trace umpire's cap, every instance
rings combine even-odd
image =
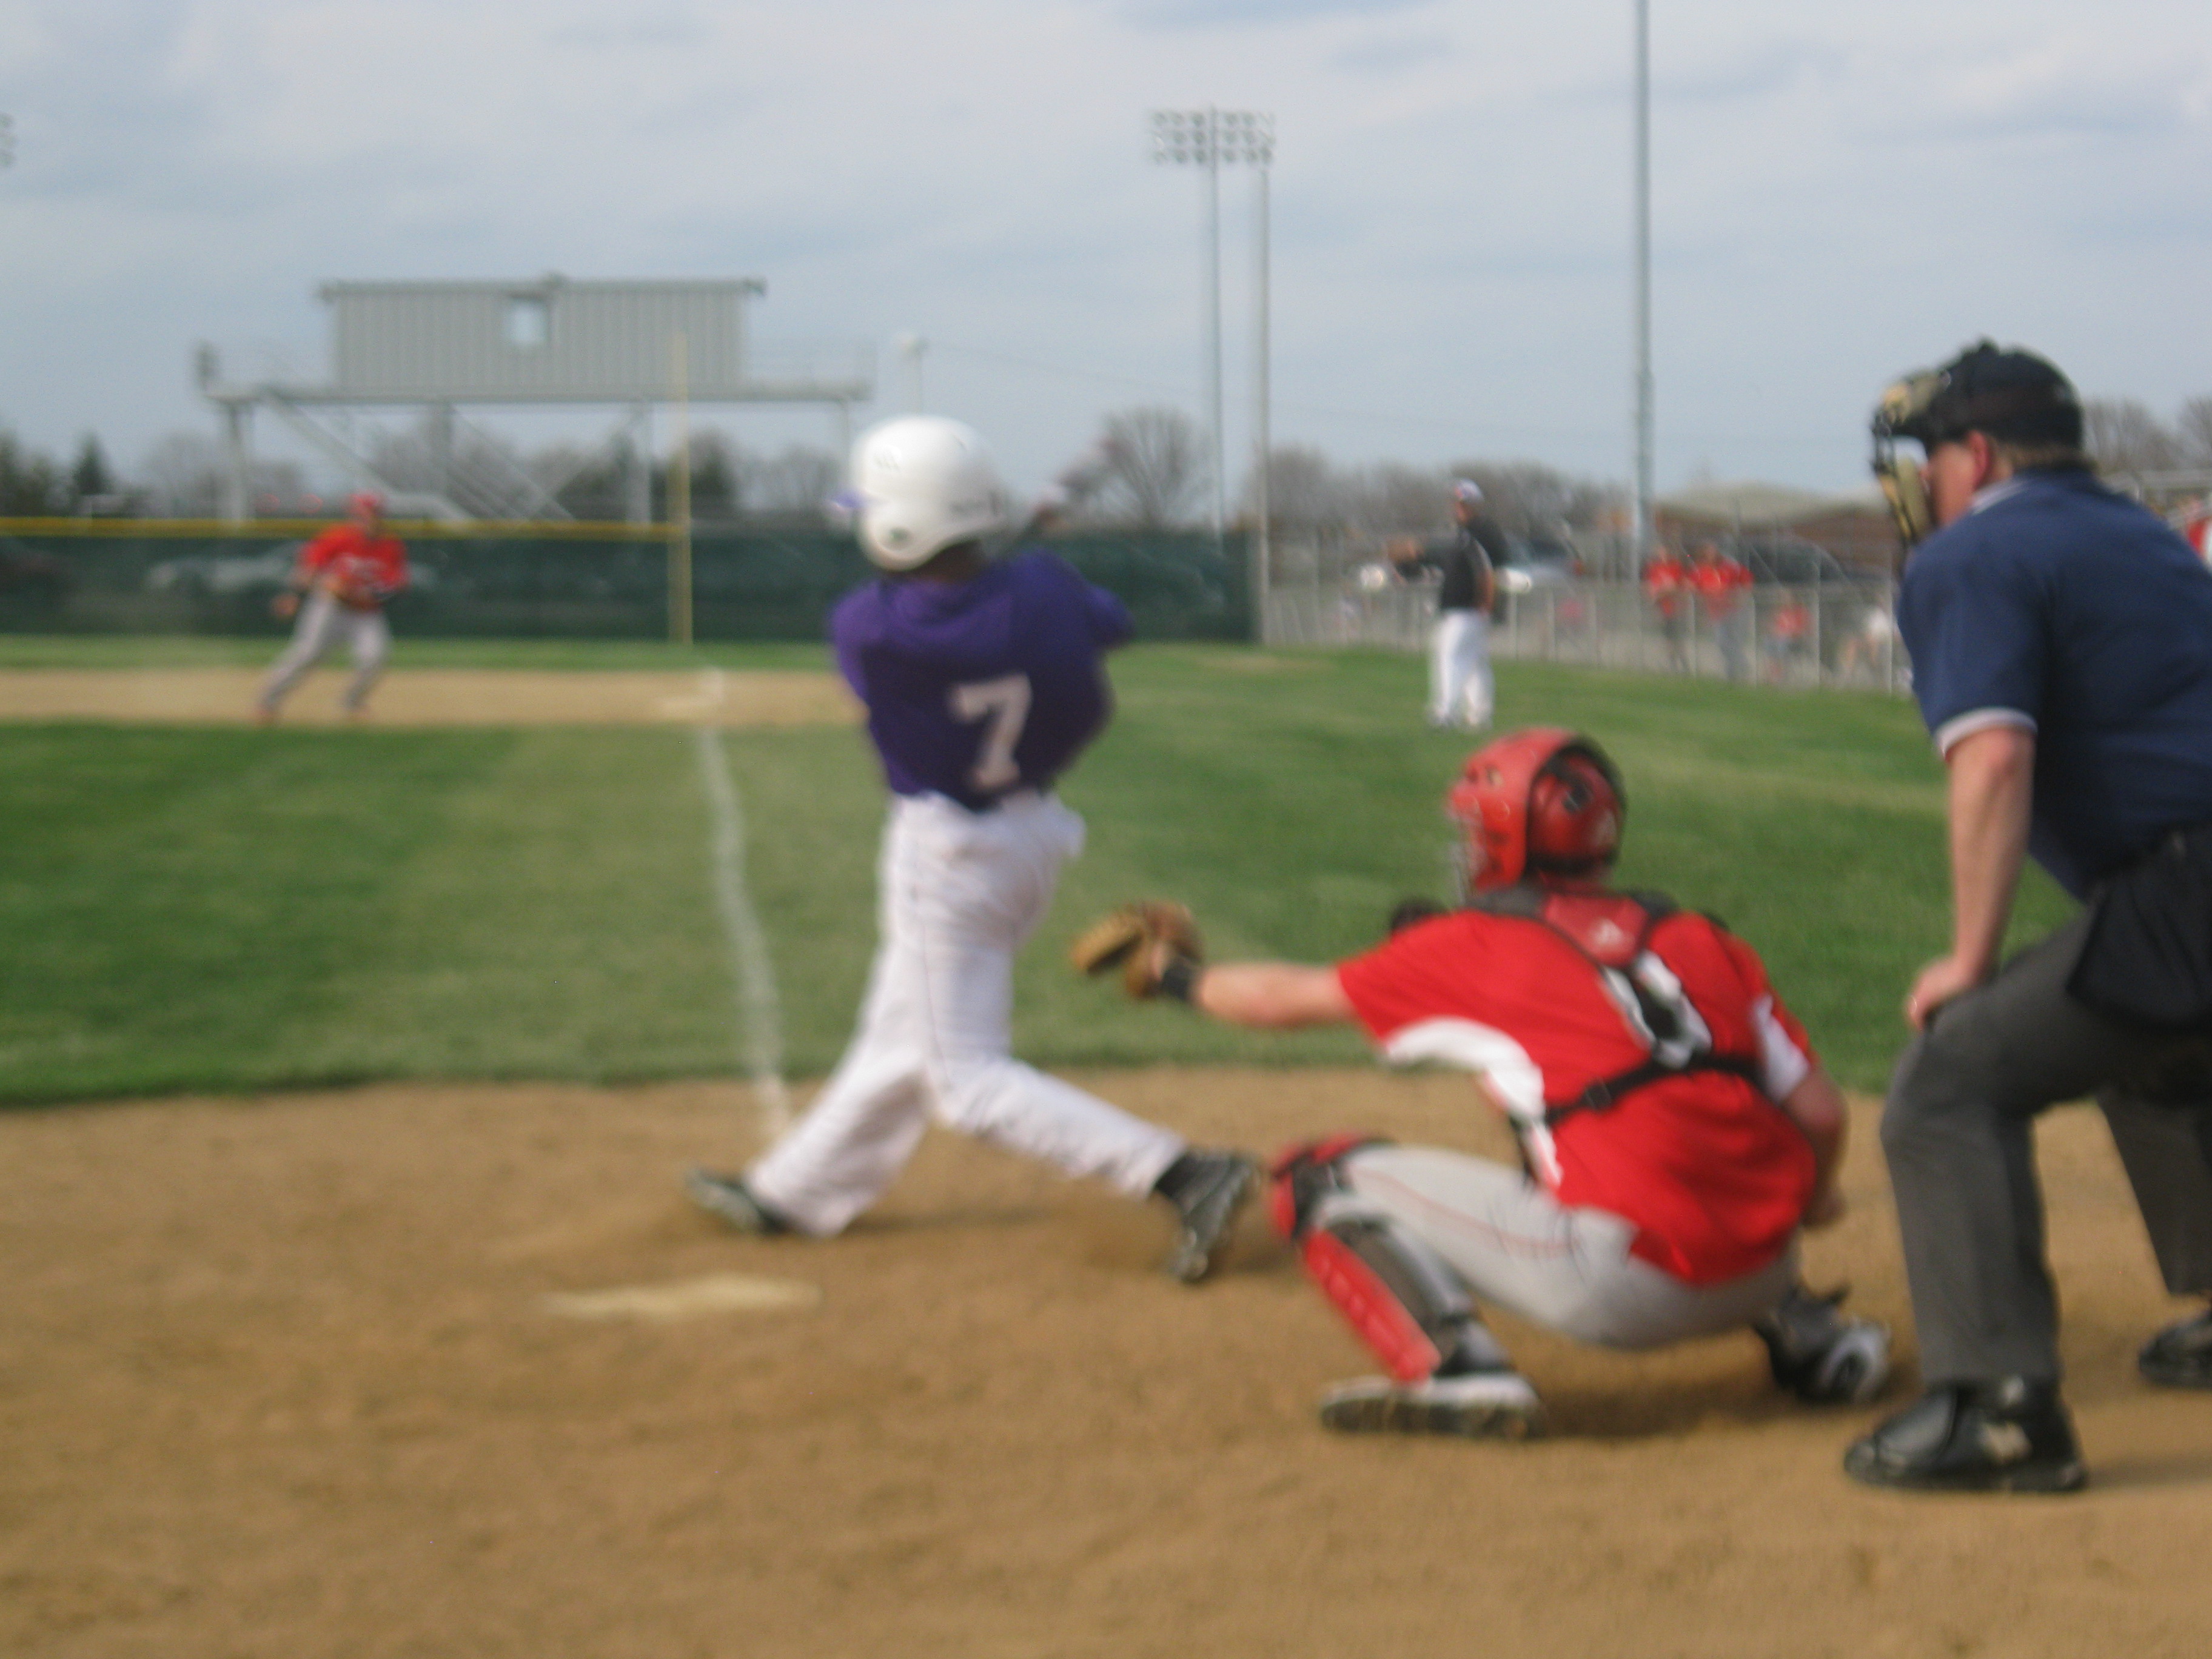
[[[1873,426],[1877,440],[1904,439],[1919,441],[1927,451],[1978,430],[1998,440],[2027,444],[2055,444],[2080,447],[2084,421],[2078,395],[2066,376],[2044,357],[2019,348],[2001,349],[1985,338],[1937,369],[1910,376],[1888,390],[1877,409]]]

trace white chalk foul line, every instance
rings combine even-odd
[[[820,1304],[820,1288],[805,1282],[733,1274],[720,1274],[663,1285],[616,1287],[599,1291],[547,1295],[542,1303],[547,1311],[562,1317],[588,1320],[632,1318],[664,1322],[727,1312],[768,1312],[805,1309]]]
[[[745,845],[743,812],[718,729],[702,723],[694,729],[702,777],[712,817],[710,861],[716,903],[733,970],[733,987],[742,1037],[740,1060],[751,1081],[763,1135],[773,1139],[790,1121],[790,1102],[783,1079],[780,1005],[764,935],[747,891],[744,876]],[[719,707],[722,691],[720,670],[709,669],[706,696]]]

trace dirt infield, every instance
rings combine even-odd
[[[2043,1135],[2075,1405],[2097,1483],[2079,1499],[1929,1500],[1857,1491],[1837,1473],[1843,1443],[1873,1413],[1813,1415],[1777,1397],[1747,1336],[1625,1359],[1500,1325],[1550,1403],[1553,1437],[1528,1446],[1337,1439],[1311,1422],[1316,1391],[1364,1365],[1284,1253],[1255,1237],[1218,1282],[1187,1291],[1157,1274],[1158,1218],[941,1134],[866,1224],[835,1243],[739,1240],[686,1208],[677,1172],[744,1150],[739,1091],[702,1085],[641,1090],[378,1087],[344,1094],[122,1104],[0,1115],[0,1652],[46,1656],[1128,1656],[1251,1655],[1720,1656],[2201,1655],[2212,1642],[2202,1545],[2212,1501],[2212,1398],[2151,1391],[2133,1376],[2133,1344],[2170,1316],[2100,1122],[2083,1111],[2055,1115]],[[1260,1145],[1350,1123],[1464,1144],[1473,1132],[1463,1083],[1449,1078],[1159,1070],[1085,1078],[1113,1099],[1202,1135]],[[1814,1243],[1812,1277],[1853,1280],[1856,1306],[1905,1322],[1891,1219],[1863,1108],[1844,1226]]]
[[[538,672],[495,670],[399,670],[385,676],[356,724],[384,727],[647,725],[702,723],[732,727],[858,723],[861,711],[841,681],[830,673],[791,671],[726,671],[712,668],[696,672]],[[256,670],[162,668],[141,670],[0,669],[0,720],[79,720],[196,725],[246,723],[264,675]],[[284,706],[285,723],[315,726],[346,723],[336,703],[346,676],[326,668],[313,675]]]

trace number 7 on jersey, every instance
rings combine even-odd
[[[996,791],[1018,781],[1020,771],[1012,754],[1021,735],[1031,702],[1031,685],[1027,675],[1018,673],[990,680],[957,684],[951,689],[950,707],[956,718],[965,723],[988,719],[975,762],[969,770],[969,781],[978,790]]]

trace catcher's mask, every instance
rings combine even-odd
[[[2002,441],[2081,446],[2083,414],[2074,386],[2057,368],[2033,352],[2001,349],[1985,339],[1938,368],[1915,374],[1891,386],[1881,397],[1872,421],[1873,465],[1905,547],[1911,549],[1936,528],[1917,463],[1895,453],[1898,440],[1918,441],[1926,453],[1975,429]]]
[[[1480,892],[1512,884],[1526,877],[1587,877],[1610,867],[1617,858],[1626,806],[1619,772],[1594,740],[1564,728],[1530,728],[1503,737],[1472,756],[1447,796],[1447,810],[1462,831],[1464,877],[1469,890]]]

